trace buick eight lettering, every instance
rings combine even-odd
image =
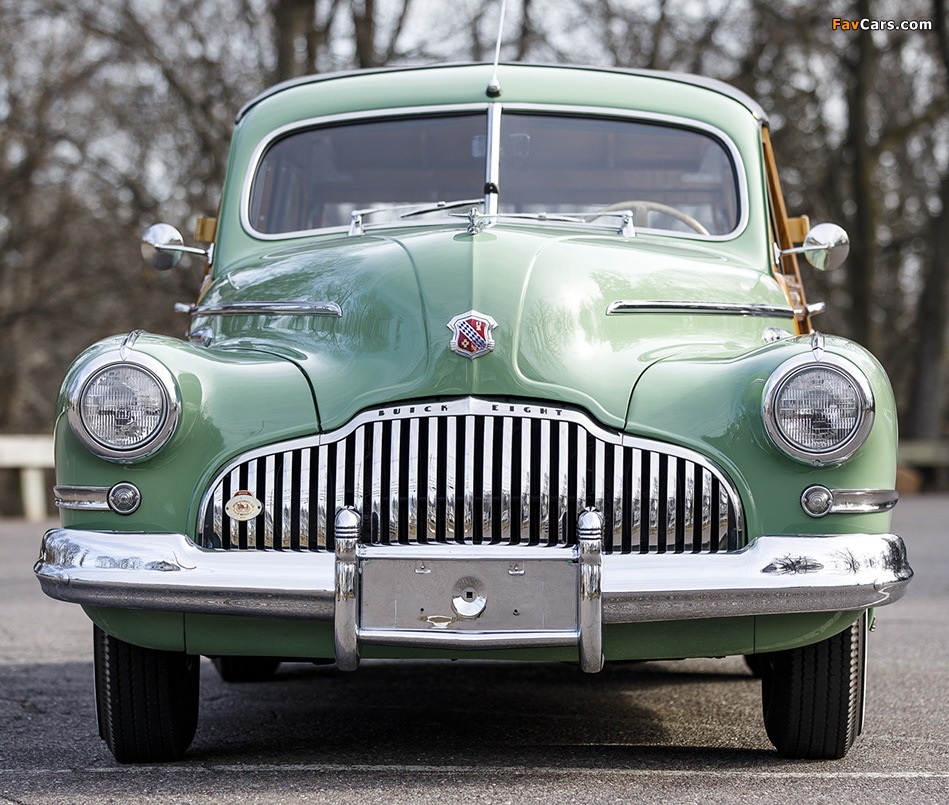
[[[35,573],[48,596],[81,605],[92,622],[99,733],[119,762],[171,761],[185,754],[197,730],[200,656],[210,657],[224,680],[266,680],[283,660],[329,662],[353,672],[362,660],[448,658],[571,662],[592,675],[612,661],[742,656],[761,681],[764,724],[777,752],[791,758],[839,758],[862,730],[867,633],[878,608],[900,598],[912,575],[901,539],[889,531],[895,479],[896,416],[891,388],[877,360],[856,344],[815,330],[797,256],[824,270],[842,263],[849,245],[840,227],[789,217],[783,200],[764,110],[725,83],[687,75],[573,67],[474,64],[330,74],[286,82],[250,101],[238,115],[217,219],[200,219],[194,247],[163,223],[146,231],[142,254],[155,269],[171,269],[188,252],[208,267],[184,340],[135,331],[92,345],[69,369],[58,406],[56,499],[63,523],[45,535]]]

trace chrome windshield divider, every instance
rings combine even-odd
[[[501,127],[502,109],[500,104],[489,104],[487,111],[488,122],[487,131],[484,197],[484,216],[496,216],[499,210],[500,155],[501,145]]]

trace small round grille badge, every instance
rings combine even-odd
[[[242,490],[235,493],[230,499],[225,506],[225,512],[231,519],[243,522],[250,520],[258,516],[261,512],[263,507],[260,501],[249,491]]]
[[[489,353],[494,349],[495,343],[490,331],[497,326],[497,322],[491,317],[473,310],[451,318],[447,326],[452,332],[452,337],[450,345],[451,350],[469,359],[473,359]]]

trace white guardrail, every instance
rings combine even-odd
[[[28,520],[35,522],[45,519],[48,515],[47,503],[49,492],[46,486],[45,471],[52,468],[54,463],[53,439],[51,435],[10,435],[0,434],[0,469],[19,469],[21,499],[23,516]]]

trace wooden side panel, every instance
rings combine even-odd
[[[781,187],[768,128],[765,125],[762,129],[762,141],[769,192],[771,198],[776,238],[779,248],[783,250],[793,248],[795,241],[802,241],[801,229],[807,225],[806,217],[789,219]],[[795,312],[795,327],[798,334],[811,332],[811,324],[804,290],[796,254],[781,256],[775,265],[775,276],[784,289],[789,301]]]

